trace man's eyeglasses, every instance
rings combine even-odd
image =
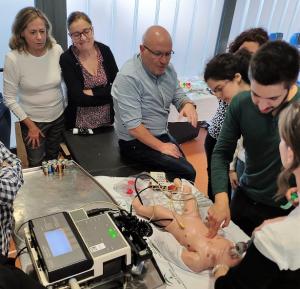
[[[76,41],[81,39],[82,35],[83,35],[88,38],[90,37],[93,29],[92,27],[88,27],[90,28],[86,28],[81,32],[76,32],[69,34],[72,39]]]
[[[224,83],[224,85],[220,86],[218,86],[213,90],[209,88],[207,88],[207,91],[211,94],[216,96],[218,94],[223,91],[224,87],[228,84],[229,81],[230,83],[230,80],[225,80]]]
[[[168,52],[154,51],[150,49],[150,48],[145,45],[143,45],[147,50],[155,56],[155,57],[160,58],[164,56],[168,58],[170,58],[174,53],[174,51],[172,50]]]

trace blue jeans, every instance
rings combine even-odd
[[[149,147],[137,140],[133,140],[129,141],[119,140],[120,153],[124,157],[130,160],[138,163],[143,165],[145,171],[162,171],[166,173],[167,178],[171,181],[175,178],[183,178],[193,182],[195,182],[196,172],[192,165],[187,161],[183,153],[174,138],[169,135],[165,134],[160,136],[156,136],[160,141],[165,142],[170,142],[174,143],[178,147],[183,156],[177,159],[171,156],[164,154]]]
[[[43,133],[45,137],[40,137],[40,146],[33,149],[31,145],[27,144],[27,140],[26,140],[28,133],[28,127],[21,122],[21,128],[23,140],[25,144],[29,166],[31,167],[36,166],[40,166],[43,160],[47,160],[56,159],[59,153],[59,146],[63,139],[64,121],[64,115],[62,114],[59,118],[53,121],[48,123],[44,122],[35,122],[35,123]]]
[[[240,182],[241,177],[244,172],[245,168],[245,162],[244,162],[238,158],[236,162],[235,170],[237,174],[238,181]],[[235,190],[232,190],[231,195],[231,199],[232,199],[235,193]]]
[[[239,181],[241,177],[244,172],[245,168],[245,162],[241,161],[243,160],[237,159],[236,166],[236,171],[238,179]]]

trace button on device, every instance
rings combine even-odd
[[[108,230],[108,235],[113,239],[117,237],[117,232],[114,228],[110,227]]]

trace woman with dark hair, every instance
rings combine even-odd
[[[5,103],[10,110],[18,117],[21,123],[22,136],[26,147],[27,155],[30,166],[37,166],[41,164],[44,159],[52,159],[57,158],[59,151],[59,145],[62,139],[62,132],[64,128],[64,119],[63,115],[64,109],[63,97],[61,83],[61,70],[59,64],[59,59],[62,52],[61,46],[56,43],[51,34],[51,24],[44,13],[38,9],[33,7],[26,7],[19,11],[12,26],[12,34],[9,45],[12,50],[6,55],[4,67],[4,89],[3,93]]]
[[[62,54],[60,61],[64,80],[67,86],[68,104],[66,111],[66,129],[77,128],[93,129],[104,126],[111,125],[114,120],[113,102],[111,94],[111,87],[118,71],[114,57],[109,47],[94,40],[94,32],[91,20],[85,13],[77,11],[70,14],[67,20],[68,30],[73,43],[66,52]]]
[[[253,241],[240,264],[230,270],[227,265],[219,264],[214,271],[214,275],[216,279],[215,289],[231,289],[235,288],[244,289],[289,289],[300,288],[300,253],[299,249],[300,241],[300,235],[297,233],[300,228],[300,207],[298,206],[286,216],[267,220],[254,231],[253,236]],[[277,198],[283,198],[289,187],[289,181],[292,175],[296,177],[297,193],[299,199],[300,181],[300,103],[295,101],[280,113],[279,124],[280,141],[279,148],[281,160],[284,168],[278,178],[278,189]]]
[[[209,87],[210,92],[217,97],[221,104],[212,120],[211,125],[209,126],[207,135],[205,141],[205,148],[207,159],[208,185],[208,195],[210,199],[214,200],[211,185],[211,180],[210,165],[212,153],[222,126],[225,116],[226,110],[232,98],[241,91],[250,90],[248,74],[248,69],[251,56],[249,52],[245,50],[242,50],[235,54],[227,53],[218,55],[211,59],[206,66],[204,74],[204,79]]]
[[[252,54],[256,52],[260,46],[267,42],[269,40],[267,31],[266,31],[262,28],[252,28],[245,31],[244,31],[235,38],[229,45],[229,52],[234,53],[240,49],[244,49],[248,50]]]
[[[252,28],[243,32],[234,39],[229,46],[229,53],[237,53],[241,49],[245,49],[251,54],[255,53],[260,46],[268,41],[268,35],[266,31],[262,28]],[[210,161],[212,152],[223,123],[226,111],[228,104],[225,100],[219,99],[218,107],[216,112],[211,121],[211,125],[208,130],[208,134],[205,143],[205,147],[207,156],[208,168],[208,195],[213,201],[214,199],[211,189],[210,176]],[[233,192],[237,187],[241,176],[244,169],[244,151],[242,143],[242,139],[240,139],[237,145],[237,149],[232,162],[230,165],[230,170],[229,175],[230,183],[228,186],[230,190],[233,189]]]

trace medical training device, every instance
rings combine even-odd
[[[152,172],[154,171],[150,172],[150,184],[153,190],[168,190],[168,186],[172,185],[170,184],[172,183],[168,181],[164,172]]]
[[[130,214],[124,210],[114,210],[107,208],[101,208],[88,211],[81,209],[68,212],[62,212],[30,220],[28,228],[25,228],[25,241],[35,270],[41,284],[53,288],[69,288],[70,280],[78,282],[78,284],[86,284],[91,281],[115,278],[123,278],[125,272],[127,272],[134,266],[138,266],[146,260],[152,259],[152,253],[143,237],[153,234],[151,226],[147,223]]]

